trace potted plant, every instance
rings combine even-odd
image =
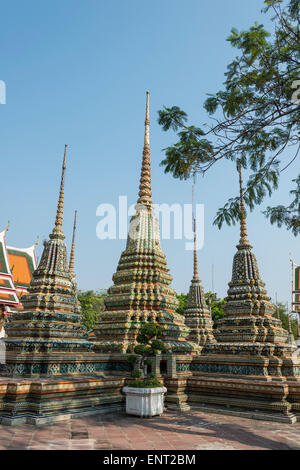
[[[133,378],[123,390],[126,395],[126,413],[143,417],[149,417],[163,414],[164,407],[164,395],[167,390],[153,373],[147,374],[147,368],[151,363],[148,357],[155,356],[160,352],[166,352],[166,347],[163,341],[156,338],[162,334],[162,328],[158,325],[151,323],[147,323],[141,329],[137,337],[137,344],[134,349],[135,355],[127,358],[134,368],[131,374]]]

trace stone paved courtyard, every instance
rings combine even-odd
[[[162,416],[149,419],[142,419],[128,416],[123,412],[90,416],[37,427],[27,424],[11,427],[0,425],[0,450],[19,450],[24,449],[31,450],[93,450],[188,450],[284,450],[295,449],[300,450],[300,423],[292,425],[262,421],[197,411],[192,413],[180,414],[167,412]]]

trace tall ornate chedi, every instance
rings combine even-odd
[[[165,256],[161,249],[160,242],[159,224],[153,210],[151,184],[150,151],[149,128],[149,92],[147,92],[146,109],[145,132],[142,165],[138,198],[135,215],[131,218],[126,248],[121,255],[116,273],[112,276],[114,284],[108,291],[108,295],[105,301],[105,308],[94,330],[96,337],[94,350],[102,352],[131,352],[136,344],[136,338],[141,326],[146,322],[155,322],[163,326],[163,335],[161,339],[165,342],[171,353],[191,353],[197,349],[196,345],[186,341],[189,330],[184,323],[184,317],[176,312],[178,304],[175,291],[169,286],[172,278],[167,267]]]
[[[212,328],[213,324],[211,317],[211,315],[206,303],[204,291],[199,277],[198,266],[198,261],[196,245],[196,222],[194,218],[194,249],[193,256],[194,260],[193,271],[193,279],[192,279],[189,291],[187,304],[184,310],[185,322],[190,329],[188,340],[202,347],[207,343],[215,343],[216,341],[214,337]]]
[[[184,407],[185,396],[190,404],[217,406],[219,412],[222,406],[231,407],[240,414],[242,410],[251,411],[251,417],[293,423],[297,421],[296,413],[299,414],[299,384],[300,362],[296,355],[296,348],[287,342],[288,334],[282,327],[279,319],[273,316],[275,309],[268,296],[264,284],[261,280],[256,259],[247,236],[246,217],[243,194],[242,176],[240,167],[240,222],[241,236],[233,262],[232,276],[224,308],[226,317],[218,321],[217,329],[214,333],[218,343],[205,343],[200,354],[191,358],[177,358],[176,371],[181,373],[177,386],[171,381],[171,386]],[[183,379],[185,371],[187,373],[185,384]],[[170,393],[170,387],[167,383],[168,393]]]
[[[58,205],[55,224],[49,240],[44,242],[44,250],[38,268],[34,271],[28,292],[22,299],[24,310],[16,313],[7,327],[6,354],[7,374],[21,374],[19,375],[69,373],[76,372],[76,365],[73,361],[91,350],[92,345],[88,342],[86,330],[82,323],[82,316],[78,313],[74,285],[74,272],[70,273],[67,261],[67,253],[62,226],[63,222],[64,192],[67,146],[65,146]],[[72,367],[67,366],[72,361]]]
[[[282,328],[281,322],[278,318],[274,318],[275,307],[270,301],[265,288],[265,284],[260,277],[257,261],[248,239],[243,192],[242,171],[240,166],[239,170],[240,192],[240,240],[233,260],[232,279],[229,285],[228,294],[224,308],[226,316],[218,322],[218,328],[215,332],[216,339],[221,344],[214,346],[212,350],[233,353],[253,353],[274,354],[280,356],[294,352],[294,348],[287,344],[288,332]]]

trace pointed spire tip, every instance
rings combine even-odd
[[[139,192],[138,204],[145,205],[149,207],[152,206],[152,202],[151,195],[152,197],[151,184],[151,174],[150,151],[150,130],[149,107],[149,93],[147,90],[146,97],[146,112],[145,125],[144,144],[142,165],[140,181]]]
[[[244,197],[243,190],[244,192],[243,186],[242,169],[242,165],[240,161],[238,171],[239,171],[239,175],[240,197],[240,245],[250,245],[247,236],[248,236],[247,231],[246,211],[245,210]]]
[[[8,230],[9,232],[10,226],[10,221],[8,221],[8,224],[5,230],[5,234]]]
[[[59,197],[56,216],[55,225],[55,226],[52,233],[54,235],[60,234],[58,235],[63,236],[62,227],[63,220],[64,204],[64,194],[65,174],[66,168],[67,148],[67,144],[65,144],[64,155],[62,167],[61,181],[60,186]]]
[[[74,269],[75,251],[75,240],[77,224],[77,210],[75,210],[74,219],[73,231],[72,244],[70,256],[69,267],[70,274],[74,276],[75,274]]]
[[[193,280],[198,281],[199,279],[198,261],[197,250],[197,243],[196,239],[197,235],[196,230],[196,219],[195,216],[193,220],[194,236],[194,251],[193,255],[194,259],[193,258],[194,263],[193,270]]]

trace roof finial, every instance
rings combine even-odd
[[[4,229],[5,234],[10,228],[10,221],[8,221],[8,224],[5,230]]]
[[[74,220],[73,231],[72,244],[70,256],[69,267],[70,274],[74,276],[75,275],[74,268],[75,250],[75,239],[76,233],[77,215],[77,210],[75,211]]]
[[[57,209],[56,219],[55,222],[55,226],[52,233],[55,234],[63,235],[62,230],[63,219],[64,205],[64,189],[65,179],[66,163],[67,149],[67,145],[65,145],[64,156],[62,168],[62,172],[60,188],[58,204]]]
[[[240,245],[249,245],[249,241],[247,237],[247,233],[246,214],[244,202],[243,188],[242,169],[242,165],[240,161],[238,165],[239,170],[239,174],[240,196],[240,241]]]
[[[151,174],[150,151],[150,131],[149,108],[149,90],[146,93],[146,110],[145,129],[144,144],[142,165],[140,181],[138,203],[147,206],[152,206],[152,202],[151,179]]]
[[[34,245],[32,246],[36,247],[39,243],[39,239],[40,240],[39,236],[37,236],[37,239]]]

